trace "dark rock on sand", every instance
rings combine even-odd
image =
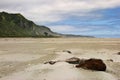
[[[107,61],[113,62],[113,59],[107,59]]]
[[[91,59],[93,58],[89,59],[80,59],[76,57],[74,57],[64,60],[60,61],[62,60],[54,61],[49,61],[44,63],[44,64],[48,64],[53,65],[58,62],[63,62],[64,61],[71,64],[78,64],[76,66],[77,68],[81,68],[93,70],[100,71],[105,71],[106,69],[106,64],[100,59]],[[111,59],[108,61],[113,61]]]
[[[56,63],[56,61],[47,61],[49,62],[45,62],[44,64],[48,64],[48,63],[52,65]]]
[[[119,55],[120,55],[120,52],[116,53]]]
[[[82,61],[84,62],[77,64],[79,65],[76,65],[77,68],[81,68],[93,70],[100,71],[105,71],[106,70],[106,66],[104,62],[100,59],[89,59],[87,60]]]
[[[79,64],[80,60],[80,59],[76,57],[71,57],[73,58],[66,59],[65,62],[72,64]]]
[[[68,50],[63,50],[63,52],[67,52],[67,53],[71,54],[72,52]]]

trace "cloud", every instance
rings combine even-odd
[[[64,25],[58,25],[54,26],[49,26],[49,28],[52,28],[50,29],[56,32],[58,32],[69,33],[73,31],[73,32],[78,31],[74,26]]]
[[[100,25],[96,26],[77,26],[63,25],[52,25],[54,26],[50,26],[48,27],[52,29],[50,30],[54,30],[52,31],[66,34],[73,34],[88,35],[92,35],[99,36],[103,35],[101,36],[106,35],[110,35],[108,36],[112,35],[110,36],[115,35],[120,35],[119,30],[120,32],[120,30],[119,26],[112,27],[106,26],[98,26]]]
[[[69,33],[76,33],[74,32],[78,33],[92,31],[97,29],[101,29],[101,27],[95,26],[78,26],[80,27],[76,26],[64,25],[53,25],[48,27],[52,29],[50,30],[52,30],[56,32]]]
[[[38,24],[43,25],[48,25],[53,31],[61,33],[75,34],[92,35],[120,35],[120,30],[119,25],[120,27],[119,20],[120,16],[119,15],[120,4],[120,0],[1,0],[0,3],[0,11],[6,11],[12,13],[19,13],[23,14],[26,18],[33,21]]]
[[[73,16],[92,16],[88,14],[91,12],[97,10],[103,9],[114,8],[120,6],[120,0],[8,0],[10,1],[6,0],[4,0],[0,2],[0,11],[4,11],[3,10],[11,12],[19,12],[26,16],[29,19],[31,19],[35,21],[36,22],[42,22],[40,23],[45,22],[43,23],[50,22],[55,22],[66,19],[70,16],[72,15]]]

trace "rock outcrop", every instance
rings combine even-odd
[[[76,67],[76,68],[80,68],[92,70],[101,71],[105,71],[106,69],[106,64],[100,59],[92,59],[94,58],[88,59],[80,59],[76,57],[73,57],[65,60],[51,61],[46,62],[43,64],[51,64],[52,65],[58,62],[66,62],[70,64],[77,64]],[[111,61],[111,60],[110,59],[110,61]]]
[[[76,65],[77,68],[81,68],[93,70],[100,71],[105,71],[106,70],[106,66],[104,62],[100,59],[90,59],[83,61],[84,62],[77,64],[79,65]]]

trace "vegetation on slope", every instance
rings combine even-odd
[[[35,24],[35,23],[31,21],[26,19],[25,17],[20,14],[11,14],[4,12],[0,12],[0,37],[53,37],[58,36],[57,34],[53,32],[48,28],[44,26],[40,26]]]

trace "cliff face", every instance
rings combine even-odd
[[[48,28],[44,26],[40,26],[35,24],[35,23],[31,21],[26,19],[25,17],[20,14],[11,14],[4,12],[0,12],[0,37],[54,37],[59,35],[53,32]]]

